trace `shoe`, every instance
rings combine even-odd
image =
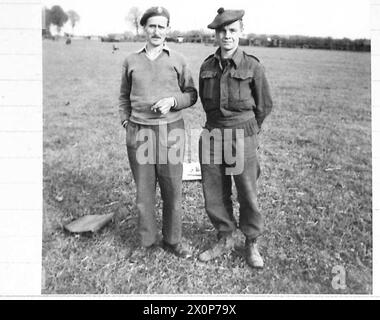
[[[206,262],[216,258],[229,251],[233,249],[235,244],[235,243],[234,239],[232,235],[228,235],[228,236],[223,237],[215,244],[209,249],[203,252],[199,255],[199,260],[203,262]]]
[[[264,263],[258,249],[258,244],[254,241],[250,241],[246,238],[245,248],[246,246],[246,259],[249,266],[253,268],[258,268],[260,269],[264,267]]]
[[[185,259],[191,258],[192,256],[192,255],[189,249],[185,247],[182,243],[178,243],[173,245],[165,242],[163,242],[163,249],[171,253],[172,253],[178,257]]]

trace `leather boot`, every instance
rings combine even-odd
[[[246,251],[246,259],[249,266],[253,268],[263,268],[264,264],[263,260],[259,252],[258,247],[256,240],[252,240],[246,239],[245,245]]]
[[[210,248],[199,255],[199,260],[203,262],[206,262],[216,258],[229,251],[233,249],[235,244],[234,240],[233,235],[229,235],[224,237],[223,237]]]

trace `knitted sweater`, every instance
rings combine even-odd
[[[143,50],[130,54],[123,63],[119,102],[119,111],[121,122],[128,120],[141,124],[156,125],[160,123],[170,123],[178,120],[182,118],[182,114],[180,110],[192,106],[197,101],[197,91],[194,85],[193,79],[184,59],[181,55],[172,50],[164,49],[160,55],[153,61],[148,58]],[[168,97],[174,97],[176,101],[176,105],[165,115],[152,111],[151,108],[158,100]]]

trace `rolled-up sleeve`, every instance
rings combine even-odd
[[[272,110],[273,104],[269,86],[263,67],[260,63],[255,70],[253,82],[253,92],[252,92],[256,107],[254,109],[255,116],[257,123],[260,129],[263,122],[266,117]]]
[[[173,95],[176,100],[176,106],[172,109],[179,110],[187,108],[195,104],[197,100],[197,96],[198,96],[190,70],[185,61],[182,61],[180,70],[177,70],[178,74],[178,82],[181,92],[181,93]]]
[[[128,120],[131,114],[131,103],[130,98],[131,84],[131,80],[129,75],[128,74],[128,62],[129,61],[125,60],[122,67],[122,73],[120,90],[119,103],[119,111],[121,123],[122,123],[126,120]]]

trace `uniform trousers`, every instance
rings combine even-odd
[[[204,129],[199,140],[199,157],[201,166],[203,190],[205,201],[205,208],[210,220],[218,233],[218,239],[231,234],[238,226],[248,240],[254,240],[263,232],[263,217],[258,207],[257,180],[260,174],[260,167],[257,156],[258,139],[256,133],[249,136],[238,136],[236,132],[228,136],[225,134],[227,129],[215,129],[222,133],[216,135],[210,140],[210,129]],[[239,225],[236,221],[233,214],[232,191],[232,177],[234,180],[237,191],[237,197],[239,204]],[[231,161],[235,157],[235,164]],[[236,169],[232,170],[235,165]]]

